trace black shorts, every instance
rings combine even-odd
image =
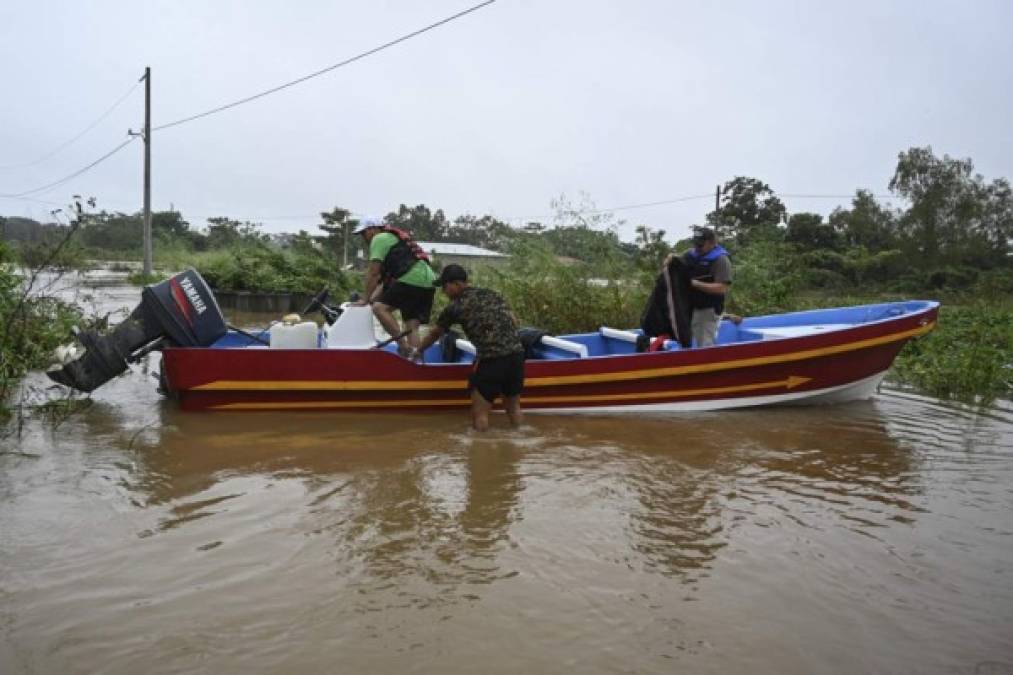
[[[524,354],[520,352],[500,357],[488,358],[481,358],[469,378],[469,391],[476,389],[489,403],[493,403],[500,394],[506,397],[519,396],[523,390],[524,372]]]
[[[377,300],[382,303],[400,311],[403,321],[417,320],[424,325],[429,322],[436,288],[424,288],[404,283],[396,280],[392,285],[384,289]]]

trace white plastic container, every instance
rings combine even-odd
[[[297,322],[290,322],[286,321],[273,324],[270,328],[270,349],[314,349],[318,347],[318,327],[313,321]]]

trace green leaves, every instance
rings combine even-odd
[[[730,241],[734,239],[742,243],[748,243],[762,233],[768,236],[786,216],[786,208],[770,187],[759,179],[742,176],[736,176],[722,187],[719,208],[707,215],[707,222],[715,229],[719,238]]]
[[[897,167],[889,186],[891,190],[910,201],[910,208],[900,217],[899,228],[907,249],[913,255],[918,256],[922,264],[929,267],[940,266],[943,262],[972,264],[977,260],[984,267],[996,266],[1007,256],[1010,241],[1013,237],[1013,198],[1008,181],[1001,179],[987,183],[979,173],[975,175],[972,160],[935,156],[930,146],[913,148],[899,154]]]
[[[5,245],[0,241],[0,413],[3,413],[4,402],[11,389],[28,370],[43,368],[48,365],[50,355],[57,346],[67,341],[71,326],[76,325],[85,327],[83,315],[79,308],[52,297],[26,294],[25,278],[14,272],[9,263],[10,255]]]
[[[312,293],[324,286],[330,286],[333,293],[342,294],[351,288],[354,282],[349,276],[338,270],[332,258],[317,249],[283,250],[267,246],[236,245],[226,249],[199,254],[193,258],[193,265],[214,289],[225,291],[248,291]]]
[[[943,305],[938,326],[932,333],[908,344],[895,361],[894,373],[900,380],[914,385],[935,396],[952,399],[971,404],[987,405],[996,399],[1013,397],[1013,311],[982,301],[971,305],[954,307]]]
[[[544,243],[536,241],[523,241],[515,244],[511,251],[512,256],[507,266],[500,268],[479,268],[474,275],[476,284],[494,289],[501,293],[523,324],[538,327],[554,333],[597,330],[601,325],[622,326],[636,326],[654,277],[647,280],[631,276],[629,265],[589,265],[578,261],[562,260]]]

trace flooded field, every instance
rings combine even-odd
[[[32,417],[0,442],[0,673],[342,672],[513,673],[518,672],[1013,673],[1013,411],[1008,404],[976,413],[906,392],[885,390],[873,401],[823,408],[787,408],[660,417],[530,416],[524,429],[469,433],[464,415],[184,414],[156,394],[155,357],[96,392],[91,406],[66,418]],[[116,285],[95,291],[97,307],[133,306],[138,291]],[[242,326],[264,325],[270,316],[229,317]]]

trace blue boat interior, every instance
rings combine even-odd
[[[716,344],[708,349],[746,342],[792,338],[845,329],[860,325],[889,320],[905,315],[924,311],[938,305],[935,301],[901,301],[842,308],[824,309],[746,318],[739,323],[723,319],[719,328]],[[532,349],[535,360],[560,360],[636,354],[636,337],[642,333],[639,329],[625,330],[604,327],[596,332],[548,337]],[[269,330],[245,334],[230,330],[226,335],[213,344],[210,348],[235,348],[264,347],[253,335],[266,342],[269,338]],[[474,361],[473,347],[465,340],[457,340],[457,359],[451,363],[470,363]],[[446,364],[441,346],[437,344],[427,349],[424,355],[425,363],[433,365]],[[683,349],[677,342],[667,340],[662,348],[666,351],[675,351]],[[396,344],[389,344],[380,348],[396,354]],[[319,346],[323,347],[323,336],[321,331]]]

